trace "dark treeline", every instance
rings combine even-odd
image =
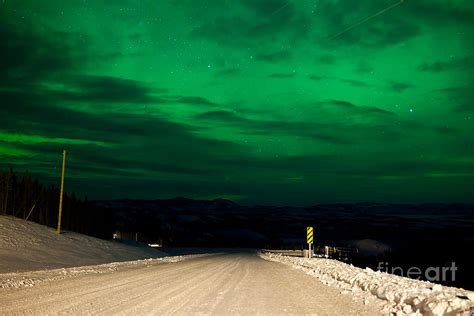
[[[53,185],[45,185],[41,183],[27,172],[20,176],[11,170],[0,170],[0,215],[10,215],[52,227],[57,227],[60,189]],[[65,192],[63,198],[63,206],[61,227],[63,231],[73,231],[102,238],[110,238],[112,234],[111,219],[110,212],[104,209],[91,205],[86,198],[82,200],[76,197],[75,193],[68,194]]]

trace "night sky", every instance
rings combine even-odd
[[[474,2],[470,0],[381,0],[377,1],[359,0],[172,0],[166,1],[0,0],[0,168],[13,167],[18,173],[26,170],[46,182],[59,184],[62,148],[69,150],[65,189],[93,199],[126,198],[167,198],[179,196],[202,199],[227,198],[243,204],[309,205],[314,203],[371,201],[411,203],[430,202],[474,202],[474,57]]]

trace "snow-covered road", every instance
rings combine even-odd
[[[340,294],[339,290],[325,285],[301,271],[293,269],[280,263],[265,261],[253,253],[228,253],[208,256],[199,256],[177,262],[153,264],[136,264],[106,273],[95,273],[79,275],[73,278],[55,279],[39,283],[32,287],[0,289],[0,314],[128,314],[246,314],[289,314],[346,315],[379,315],[375,306],[368,306],[352,301],[350,296]]]

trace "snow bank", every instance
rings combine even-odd
[[[311,259],[283,256],[279,254],[261,253],[260,256],[266,260],[284,263],[316,277],[324,284],[341,288],[341,293],[352,294],[354,298],[367,304],[380,302],[384,303],[383,312],[398,315],[470,315],[470,308],[474,308],[474,292],[451,287],[445,287],[438,284],[407,278],[373,270],[369,268],[363,269],[335,260],[318,258]]]
[[[88,274],[97,274],[108,273],[124,269],[136,267],[143,267],[165,263],[172,263],[203,256],[207,256],[207,254],[203,254],[199,255],[192,255],[168,257],[162,258],[138,260],[123,262],[117,262],[99,265],[56,269],[14,273],[8,273],[0,274],[0,288],[18,288],[31,287],[41,283],[77,277]]]
[[[108,241],[72,232],[66,232],[58,237],[54,229],[31,222],[27,222],[18,218],[7,216],[0,216],[0,273],[16,272],[38,270],[63,268],[68,267],[103,264],[113,262],[162,257],[167,254],[150,247],[130,246],[118,242]]]

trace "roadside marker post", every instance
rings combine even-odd
[[[308,253],[308,257],[311,258],[312,258],[313,254],[312,255],[313,238],[313,227],[307,227],[307,235]]]

